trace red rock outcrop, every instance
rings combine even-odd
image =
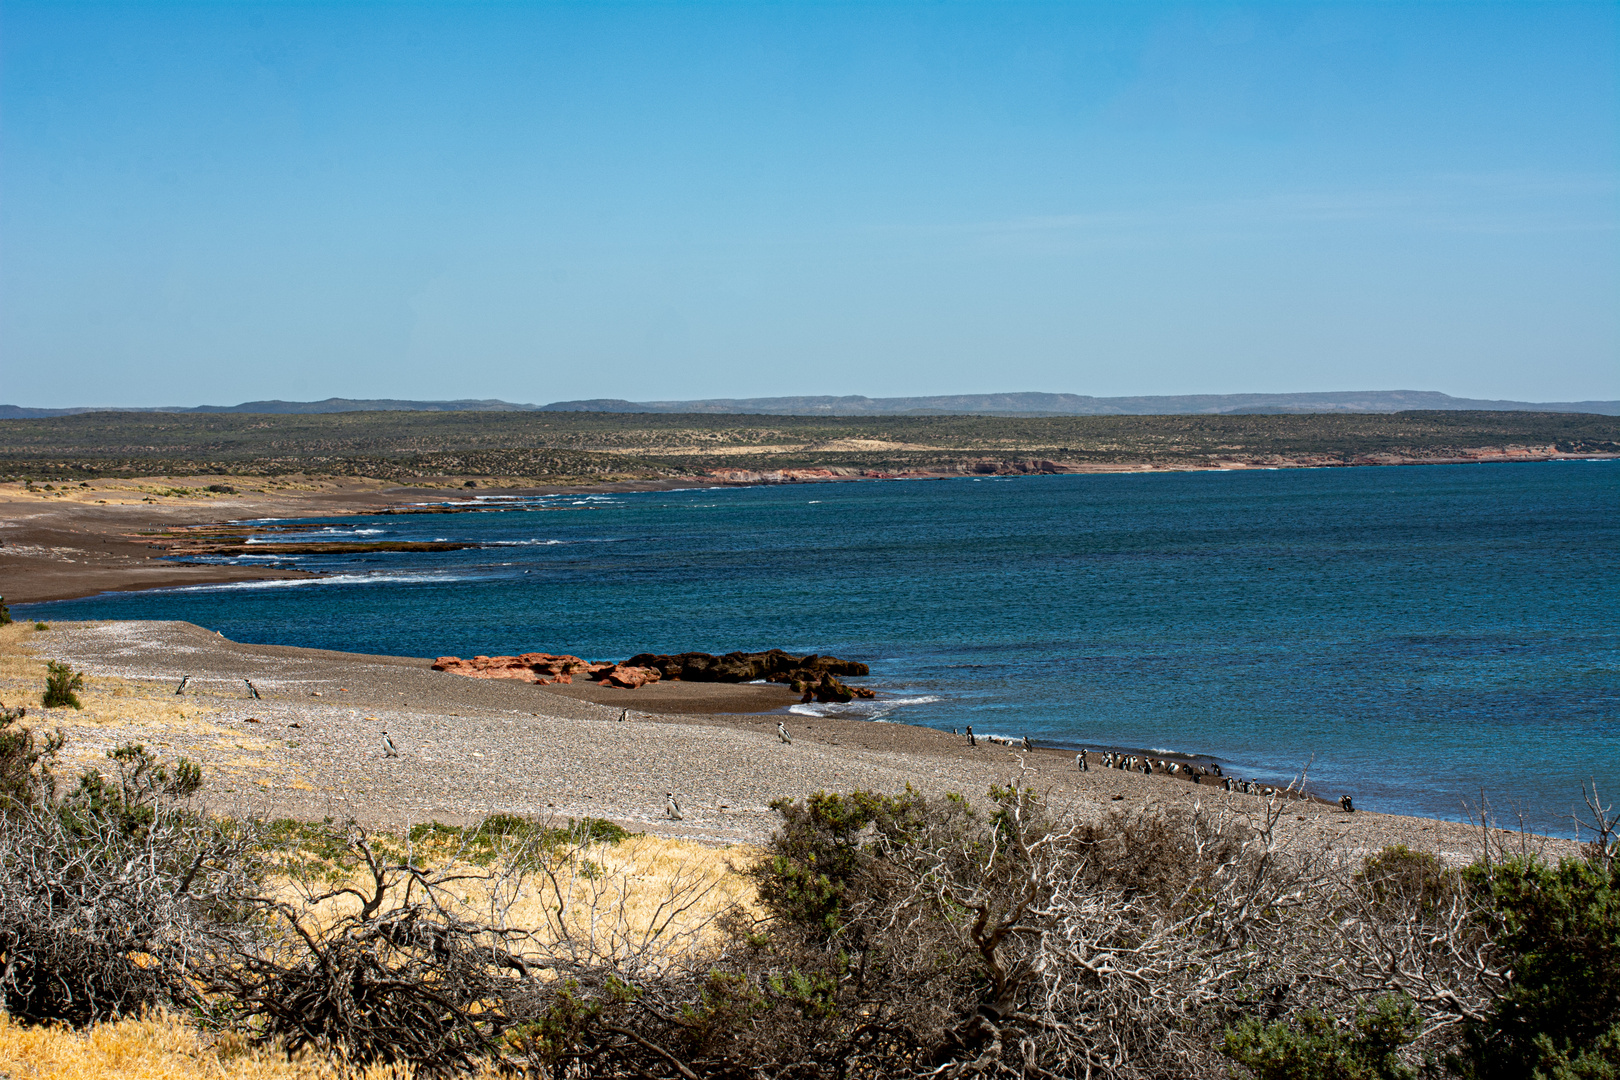
[[[637,666],[626,664],[618,664],[601,673],[597,681],[602,685],[611,685],[629,689],[633,689],[661,679],[661,672],[654,668]]]
[[[540,685],[555,683],[571,683],[573,674],[593,675],[594,670],[610,668],[612,664],[592,664],[576,656],[539,653],[528,653],[518,656],[476,656],[467,661],[453,656],[438,657],[431,669],[475,678],[498,679],[512,679]]]
[[[863,687],[850,687],[838,678],[869,675],[869,667],[863,663],[818,655],[797,656],[774,649],[755,653],[736,652],[720,655],[694,652],[671,655],[642,653],[621,663],[590,662],[568,654],[527,653],[517,656],[475,656],[468,661],[451,655],[437,658],[432,669],[474,678],[513,679],[534,684],[571,683],[577,674],[603,685],[632,689],[663,679],[679,681],[742,683],[763,680],[786,684],[821,701],[847,701],[855,697],[871,698],[875,693]]]

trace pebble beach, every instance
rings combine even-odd
[[[827,790],[955,792],[979,798],[995,783],[1039,790],[1059,814],[1090,815],[1145,806],[1203,807],[1259,821],[1268,801],[1172,777],[1076,767],[1071,751],[1010,748],[911,725],[786,714],[775,687],[667,683],[660,693],[592,686],[544,687],[507,680],[471,679],[431,670],[432,660],[237,643],[188,622],[56,623],[43,632],[23,623],[0,630],[5,703],[29,706],[28,721],[66,732],[68,761],[88,765],[122,742],[140,742],[166,756],[185,755],[204,766],[208,808],[218,813],[355,821],[395,831],[422,822],[472,823],[494,812],[553,818],[602,817],[636,831],[723,845],[759,845],[778,821],[768,803]],[[1477,857],[1484,833],[1466,824],[1358,811],[1348,814],[1329,801],[1290,800],[1277,828],[1281,842],[1356,857],[1398,842],[1462,863]],[[46,658],[66,662],[86,674],[85,710],[39,708],[38,689]],[[1574,848],[1569,841],[1503,834],[1492,843],[1533,844],[1554,855]],[[668,792],[678,801],[679,821],[665,812]],[[384,754],[383,732],[396,744],[398,757]],[[778,737],[777,722],[786,724],[791,744]]]

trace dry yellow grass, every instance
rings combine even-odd
[[[307,1054],[289,1062],[284,1054],[271,1049],[250,1047],[239,1037],[205,1038],[185,1019],[166,1014],[152,1016],[97,1024],[81,1032],[59,1027],[25,1027],[0,1014],[0,1074],[15,1080],[202,1080],[409,1080],[412,1074],[407,1068],[378,1066],[356,1069],[337,1059]]]
[[[86,678],[86,687],[77,693],[84,709],[61,708],[46,710],[41,704],[46,674],[46,661],[53,659],[50,649],[52,630],[36,630],[33,622],[18,622],[0,627],[0,700],[11,706],[28,706],[31,720],[37,718],[49,724],[57,723],[94,725],[114,722],[148,724],[157,727],[193,727],[199,719],[217,711],[184,698],[177,700],[170,688],[152,682],[99,676]]]
[[[120,731],[120,741],[141,741],[162,748],[172,733],[183,732],[191,737],[214,736],[242,749],[258,749],[244,744],[239,732],[209,722],[218,710],[187,699],[177,699],[168,687],[151,682],[99,676],[87,677],[85,688],[76,693],[84,708],[76,710],[69,707],[44,709],[42,701],[52,630],[38,631],[30,621],[0,626],[0,703],[29,709],[23,724],[48,729],[61,727],[70,737],[61,757],[68,771],[102,762],[106,739],[95,735],[97,729],[116,726]],[[264,763],[254,760],[251,764],[261,768]]]
[[[737,907],[756,915],[760,912],[755,886],[738,871],[759,857],[758,850],[742,846],[720,849],[678,839],[636,835],[617,844],[594,844],[551,852],[541,869],[505,877],[494,867],[454,859],[454,853],[440,845],[418,846],[413,854],[416,864],[457,880],[438,893],[449,909],[467,921],[502,925],[534,934],[529,950],[544,966],[543,952],[560,948],[570,953],[624,959],[629,953],[689,956],[717,941],[714,919],[722,912]],[[307,926],[325,928],[360,909],[361,898],[349,893],[308,905],[307,898],[345,885],[370,895],[371,878],[361,870],[334,882],[329,877],[300,884],[284,878],[278,893],[295,906]],[[398,895],[382,909],[394,908]]]
[[[649,941],[675,949],[701,949],[711,941],[707,924],[718,911],[733,904],[757,908],[753,885],[733,869],[759,856],[753,848],[715,849],[680,840],[637,835],[616,845],[590,845],[555,877],[564,895],[564,925],[588,951],[605,956]],[[15,1080],[161,1080],[410,1080],[411,1070],[401,1068],[354,1069],[338,1059],[307,1053],[292,1061],[270,1049],[250,1047],[240,1036],[205,1037],[184,1018],[165,1014],[99,1024],[83,1031],[21,1026],[0,1013],[0,1076]],[[555,945],[557,892],[543,883],[518,897],[507,913],[513,923],[537,931],[537,945]],[[487,914],[496,890],[472,887],[460,898],[468,915]],[[354,901],[346,897],[311,912],[313,922],[328,922]]]

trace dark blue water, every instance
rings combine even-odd
[[[1500,814],[1522,809],[1537,827],[1568,834],[1584,779],[1620,795],[1620,462],[1564,463],[849,483],[539,499],[502,512],[309,520],[307,537],[469,540],[493,546],[454,552],[301,557],[279,561],[333,573],[323,580],[114,595],[27,608],[30,618],[183,618],[247,641],[421,656],[550,651],[617,660],[637,652],[787,648],[868,660],[884,700],[865,714],[1073,745],[1143,747],[1212,755],[1241,776],[1286,780],[1314,755],[1310,786],[1325,794],[1353,793],[1361,807],[1457,818],[1483,791]]]

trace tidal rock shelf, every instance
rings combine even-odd
[[[572,683],[576,675],[605,686],[633,689],[661,680],[718,683],[747,683],[761,680],[788,685],[807,701],[838,702],[875,697],[873,690],[844,683],[843,678],[870,675],[868,664],[815,654],[795,656],[777,648],[762,652],[735,652],[719,655],[697,652],[674,654],[641,653],[622,662],[588,661],[574,655],[533,652],[512,656],[438,657],[432,669],[473,678],[518,680],[535,684]]]

